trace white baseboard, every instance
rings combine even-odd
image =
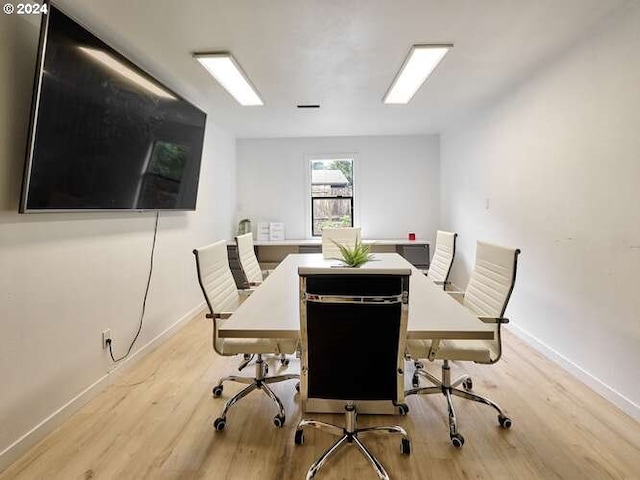
[[[640,406],[597,378],[550,347],[529,333],[511,322],[507,328],[514,334],[575,377],[597,393],[640,423]]]
[[[112,383],[114,374],[124,372],[150,353],[166,339],[175,333],[182,325],[196,316],[204,307],[204,302],[192,309],[146,344],[137,350],[130,356],[112,369],[107,373],[59,408],[6,448],[0,452],[0,472],[7,468],[30,448],[52,431]]]

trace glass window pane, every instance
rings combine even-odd
[[[353,226],[352,215],[352,198],[313,198],[312,203],[313,235],[322,235],[322,228],[350,227]]]
[[[312,196],[353,196],[353,163],[352,159],[337,159],[335,160],[311,160],[311,190]]]

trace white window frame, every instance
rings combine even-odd
[[[358,182],[359,175],[358,166],[357,153],[329,153],[327,154],[310,154],[304,155],[305,169],[305,229],[306,233],[305,238],[310,239],[319,238],[312,235],[312,229],[311,220],[312,216],[311,207],[311,184],[312,180],[311,169],[311,162],[321,160],[333,160],[350,159],[352,162],[352,168],[353,180],[352,184],[353,210],[353,226],[360,226],[360,208]]]

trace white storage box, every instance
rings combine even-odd
[[[259,222],[257,225],[257,234],[256,236],[257,240],[264,241],[268,241],[270,238],[270,224],[267,222]]]
[[[269,225],[269,240],[274,241],[280,241],[285,240],[285,228],[284,223],[272,222]]]

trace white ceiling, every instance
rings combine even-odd
[[[414,134],[437,133],[520,82],[584,36],[614,10],[630,0],[224,0],[60,0],[56,3],[103,39],[207,112],[215,123],[239,137],[269,137]],[[382,104],[382,98],[412,44],[453,42],[455,46],[407,106]],[[240,107],[192,57],[194,51],[231,51],[258,90],[266,104],[261,107]],[[321,103],[320,110],[297,110],[298,103]]]

